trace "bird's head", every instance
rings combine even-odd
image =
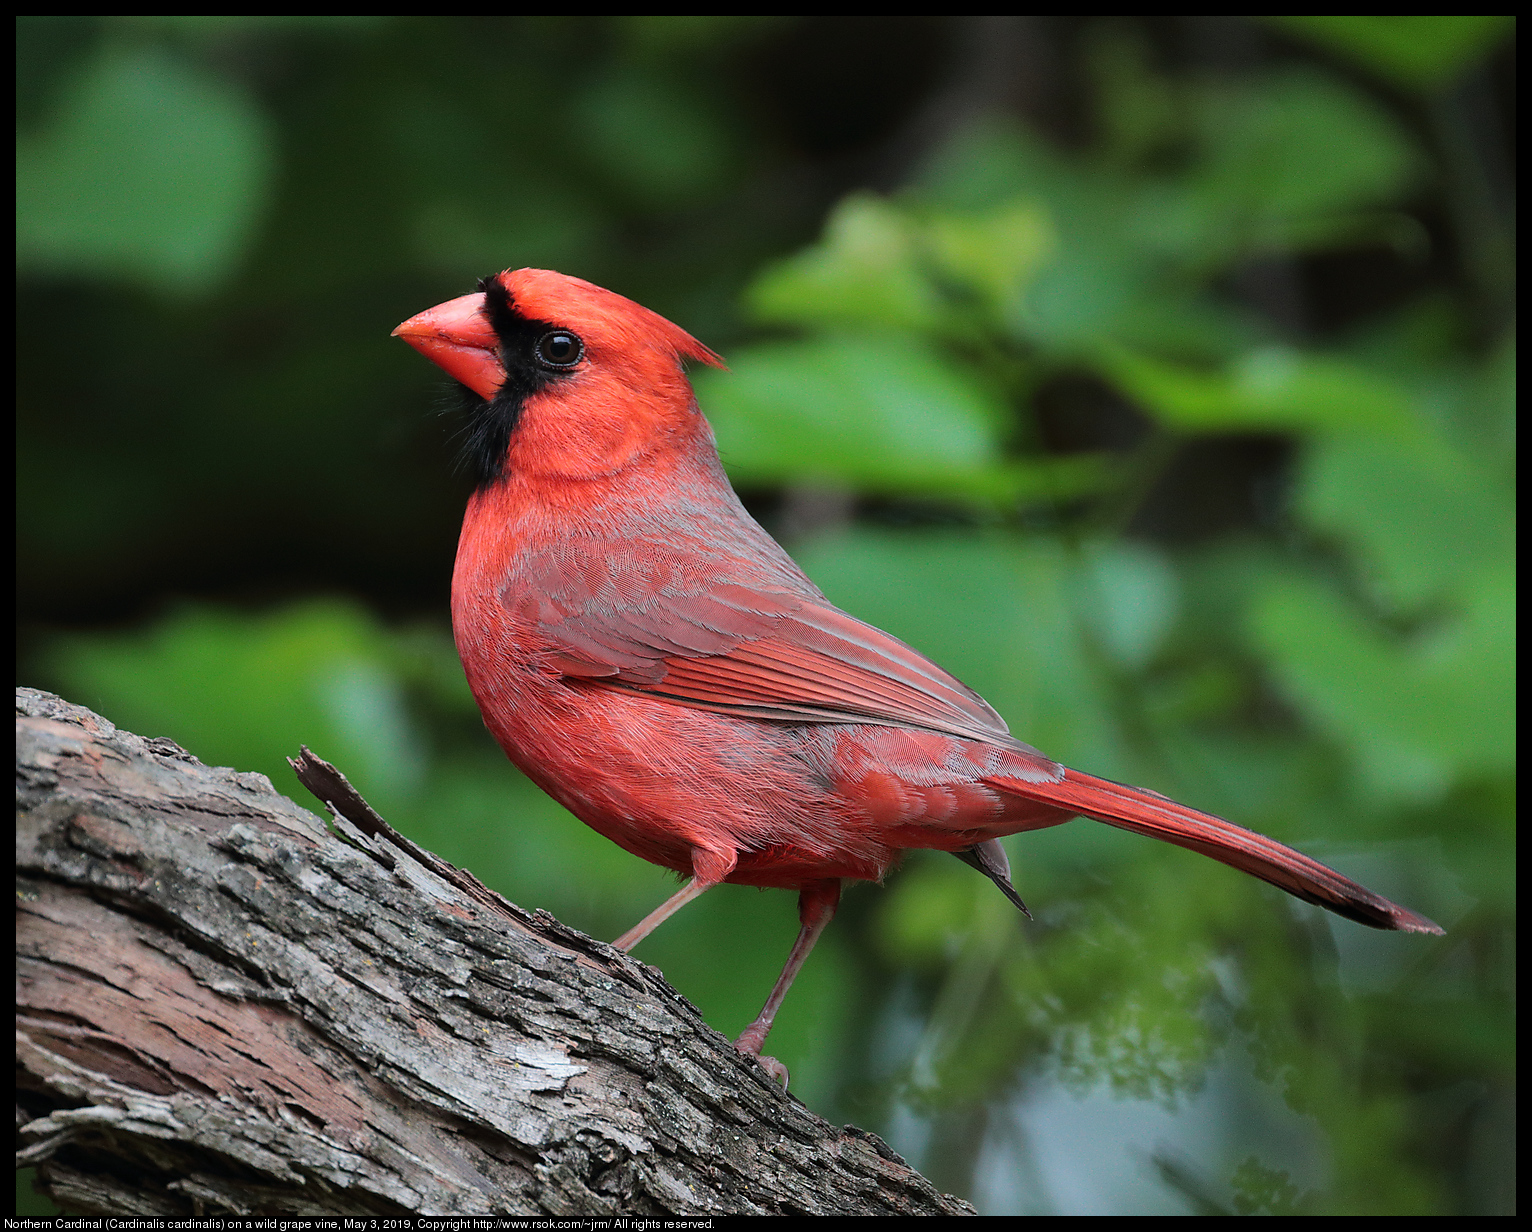
[[[654,452],[689,447],[698,429],[706,431],[681,363],[688,359],[723,368],[721,358],[668,320],[621,296],[575,277],[529,267],[482,278],[477,292],[442,303],[407,320],[392,331],[483,400],[474,406],[465,449],[466,462],[481,487],[512,471],[577,479],[611,475]]]

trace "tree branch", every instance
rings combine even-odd
[[[772,1084],[651,968],[538,912],[529,914],[394,833],[317,758],[294,764],[330,804],[338,837],[258,775],[204,766],[167,739],[144,740],[48,693],[17,689],[17,1034],[19,1166],[36,1165],[41,1185],[68,1211],[122,1215],[515,1214],[959,1214],[973,1209],[937,1191],[872,1134],[830,1126]]]

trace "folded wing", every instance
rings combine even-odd
[[[967,738],[1016,746],[1002,718],[975,692],[898,639],[833,607],[801,573],[794,577],[773,560],[732,559],[702,552],[646,552],[627,547],[581,560],[546,557],[527,564],[516,593],[503,596],[507,605],[536,621],[555,667],[567,677],[640,692],[681,705],[790,723],[868,723],[921,728]]]

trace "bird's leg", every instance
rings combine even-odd
[[[654,929],[687,903],[699,896],[716,883],[693,877],[685,886],[612,943],[615,948],[629,952]]]
[[[612,943],[618,949],[629,951],[658,926],[683,906],[713,886],[723,881],[735,866],[738,854],[730,847],[709,848],[694,845],[691,852],[692,879],[668,900]]]
[[[801,889],[799,905],[801,928],[788,959],[761,1012],[735,1042],[736,1050],[754,1056],[774,1079],[781,1079],[786,1090],[789,1075],[786,1067],[774,1058],[761,1055],[761,1050],[779,1008],[791,984],[823,931],[835,914],[841,892],[841,881],[837,878],[813,883]]]

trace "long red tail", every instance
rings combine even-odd
[[[1213,815],[1191,809],[1157,793],[1117,783],[1065,768],[1062,781],[1039,783],[999,776],[986,777],[985,782],[1001,790],[1059,806],[1105,823],[1191,849],[1264,880],[1301,899],[1324,907],[1345,917],[1376,928],[1435,934],[1444,932],[1437,924],[1372,892],[1318,862],[1267,837],[1232,824]]]

